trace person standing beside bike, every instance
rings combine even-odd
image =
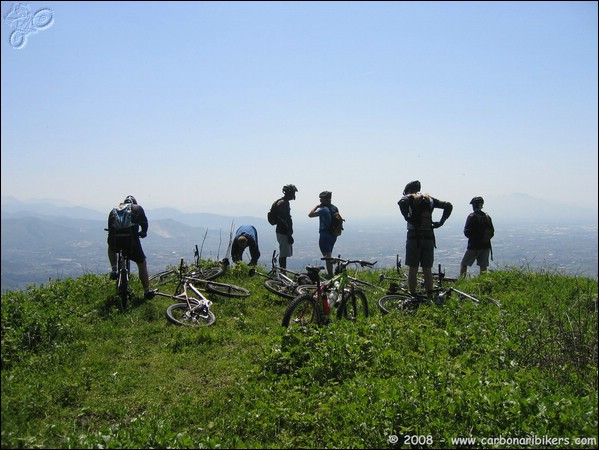
[[[338,213],[338,208],[332,204],[332,192],[328,191],[324,191],[319,194],[320,203],[311,210],[308,215],[310,218],[319,217],[319,247],[323,257],[332,257],[333,249],[337,239],[337,235],[333,233],[332,228],[333,214]],[[334,276],[333,267],[333,262],[327,260],[326,264],[328,277],[331,278]]]
[[[406,264],[409,268],[408,275],[408,287],[411,294],[416,294],[418,267],[422,267],[426,292],[431,297],[433,289],[433,281],[432,268],[434,260],[434,251],[436,247],[434,229],[441,227],[450,216],[453,208],[451,203],[439,200],[426,194],[421,194],[421,183],[417,180],[409,183],[405,186],[402,197],[398,202],[400,211],[407,223],[406,258]],[[433,221],[432,215],[435,208],[444,210],[440,221]]]
[[[276,235],[279,246],[279,267],[286,270],[286,260],[293,255],[293,245],[294,241],[293,234],[293,223],[291,214],[290,201],[296,198],[295,193],[299,191],[294,184],[287,184],[282,189],[284,196],[274,202],[271,208],[275,216],[274,221],[276,225]]]
[[[478,196],[472,199],[470,203],[474,211],[468,215],[463,232],[468,239],[467,249],[461,262],[460,269],[460,276],[465,277],[467,273],[467,268],[473,264],[476,259],[481,274],[485,273],[489,264],[489,256],[492,261],[492,252],[491,239],[494,235],[494,227],[490,216],[482,211],[484,200],[482,197]]]
[[[110,278],[116,280],[118,276],[117,272],[117,254],[120,250],[125,249],[130,259],[136,263],[138,268],[139,277],[144,289],[144,299],[150,299],[154,297],[154,292],[150,290],[149,278],[146,259],[140,240],[140,238],[146,238],[149,224],[143,207],[137,203],[136,199],[132,195],[128,195],[120,206],[125,206],[129,203],[131,212],[130,221],[130,226],[127,233],[116,232],[114,216],[117,214],[114,208],[110,213],[108,219],[108,257],[112,268]]]
[[[242,225],[237,230],[233,239],[231,250],[232,259],[235,263],[242,260],[244,250],[249,247],[249,250],[251,259],[249,265],[256,266],[260,256],[258,241],[258,234],[256,228],[251,225]]]

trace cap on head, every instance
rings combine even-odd
[[[282,192],[286,194],[287,193],[293,193],[298,192],[298,190],[295,185],[291,184],[287,184],[282,188]]]
[[[131,195],[130,195],[126,197],[123,203],[126,203],[137,204],[137,202],[135,198]]]
[[[319,198],[322,200],[323,199],[331,198],[332,196],[332,192],[328,191],[324,191],[319,194]]]
[[[484,200],[482,197],[478,196],[473,198],[472,199],[470,202],[471,205],[473,205],[477,204],[482,205],[484,204]]]
[[[407,195],[407,194],[419,192],[421,189],[421,183],[417,180],[408,183],[405,187],[403,193],[403,195]]]

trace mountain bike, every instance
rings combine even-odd
[[[189,270],[183,259],[181,259],[178,270],[169,270],[169,279],[170,281],[173,273],[178,277],[178,282],[173,295],[177,295],[183,292],[186,279],[197,285],[200,285],[206,292],[228,297],[245,298],[252,294],[248,289],[233,284],[217,282],[213,280],[208,280],[197,276],[198,272]]]
[[[439,265],[437,275],[435,278],[435,287],[431,293],[421,292],[414,294],[409,292],[403,279],[387,277],[383,274],[379,275],[381,280],[390,280],[403,282],[401,285],[396,283],[391,283],[390,288],[386,295],[378,299],[377,305],[382,314],[387,314],[391,312],[401,312],[412,313],[416,310],[423,304],[429,304],[433,302],[438,305],[443,305],[453,292],[461,299],[469,299],[477,304],[481,301],[472,295],[459,290],[453,287],[445,288],[442,284],[445,279],[444,272],[441,271],[441,265]],[[500,307],[500,302],[490,298],[488,300]],[[456,281],[451,278],[446,281]]]
[[[211,265],[207,267],[203,267],[206,263],[201,261],[200,253],[198,249],[198,245],[195,245],[194,254],[195,262],[189,267],[189,276],[200,278],[206,280],[213,280],[224,274],[230,264],[228,258],[224,258],[218,263],[221,265]],[[174,268],[156,273],[149,278],[151,284],[157,286],[174,282],[179,279],[179,270]]]
[[[125,310],[129,299],[133,298],[133,292],[130,286],[129,280],[130,268],[130,260],[128,252],[130,246],[123,245],[113,246],[120,248],[116,253],[117,257],[116,282],[116,291],[119,301],[121,310]],[[125,239],[131,239],[131,233],[113,233],[113,234],[109,236],[114,239],[120,238]],[[106,227],[105,231],[110,231]]]
[[[216,320],[214,313],[210,309],[212,302],[203,295],[199,288],[194,285],[191,278],[186,277],[183,265],[181,265],[181,271],[179,272],[181,285],[181,293],[169,294],[158,291],[155,292],[156,295],[170,298],[178,302],[167,307],[166,314],[166,318],[175,325],[197,327],[210,326],[214,324]],[[189,290],[194,295],[197,297],[190,296]]]
[[[307,288],[315,289],[316,285],[312,284],[310,277],[306,274],[296,272],[282,268],[277,265],[277,255],[276,250],[273,253],[271,264],[271,270],[266,274],[259,272],[255,267],[249,270],[249,276],[259,275],[266,278],[263,285],[267,290],[277,295],[287,299],[294,299],[298,294],[297,290],[301,285]]]
[[[284,327],[306,326],[312,324],[321,325],[330,323],[330,314],[331,308],[337,308],[336,315],[337,319],[344,319],[354,321],[368,317],[369,312],[367,298],[364,292],[347,273],[347,266],[351,264],[358,264],[362,267],[372,267],[376,263],[360,260],[344,260],[340,258],[326,257],[321,260],[337,263],[336,276],[322,283],[319,272],[325,268],[321,266],[306,266],[306,270],[312,282],[317,284],[314,292],[301,294],[291,301],[284,314],[282,323]]]

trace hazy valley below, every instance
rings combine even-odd
[[[24,210],[11,210],[2,206],[2,290],[22,289],[32,284],[45,284],[52,280],[78,277],[86,273],[97,274],[108,273],[109,267],[106,250],[105,214],[86,211],[46,211],[42,214]],[[551,271],[596,278],[598,262],[597,220],[578,223],[556,220],[549,222],[544,220],[514,221],[506,222],[494,216],[496,235],[493,241],[493,257],[491,270],[513,267]],[[278,249],[274,228],[261,218],[249,217],[236,218],[209,214],[186,214],[173,210],[157,210],[148,213],[150,224],[148,238],[141,240],[147,257],[150,274],[178,264],[181,258],[192,263],[196,244],[200,248],[202,258],[221,259],[226,256],[231,233],[240,225],[250,223],[258,229],[261,254],[260,263],[270,268],[272,252]],[[347,259],[363,259],[377,262],[375,268],[394,267],[398,254],[402,262],[405,258],[405,222],[398,213],[397,218],[374,220],[346,220],[344,233],[339,237],[333,253]],[[439,263],[448,276],[457,276],[467,241],[462,232],[465,217],[452,216],[445,226],[436,230],[437,248],[435,255],[435,271]],[[301,270],[308,264],[322,264],[318,247],[318,220],[312,219],[296,220],[294,254],[287,262],[290,269]],[[468,270],[473,275],[478,274],[478,268],[474,266]],[[243,260],[250,261],[247,253]]]

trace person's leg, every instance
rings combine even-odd
[[[478,255],[478,251],[471,249],[467,249],[462,259],[460,267],[460,275],[461,277],[465,277],[467,273],[467,268],[471,266],[472,266]]]
[[[332,256],[332,252],[336,239],[334,236],[326,232],[321,232],[319,236],[319,246],[321,253],[325,258],[329,258]],[[327,274],[330,279],[334,276],[333,263],[332,261],[326,261]]]
[[[408,277],[408,284],[409,292],[412,294],[416,294],[417,278],[418,270],[418,266],[409,266]]]
[[[490,250],[488,249],[482,249],[484,250],[480,250],[478,256],[477,260],[477,264],[479,265],[480,270],[480,274],[486,273],[489,263]]]
[[[423,267],[422,270],[423,272],[425,289],[427,293],[427,295],[432,296],[433,286],[433,279],[432,268],[430,267]]]
[[[116,252],[114,252],[109,246],[107,251],[109,260],[111,266],[111,270],[114,272],[116,272],[117,268],[117,257]]]
[[[147,263],[145,259],[140,263],[137,263],[139,277],[145,292],[149,291],[149,277],[147,267]]]
[[[279,267],[285,269],[286,269],[286,257],[284,257],[280,256],[278,260],[279,262]]]

